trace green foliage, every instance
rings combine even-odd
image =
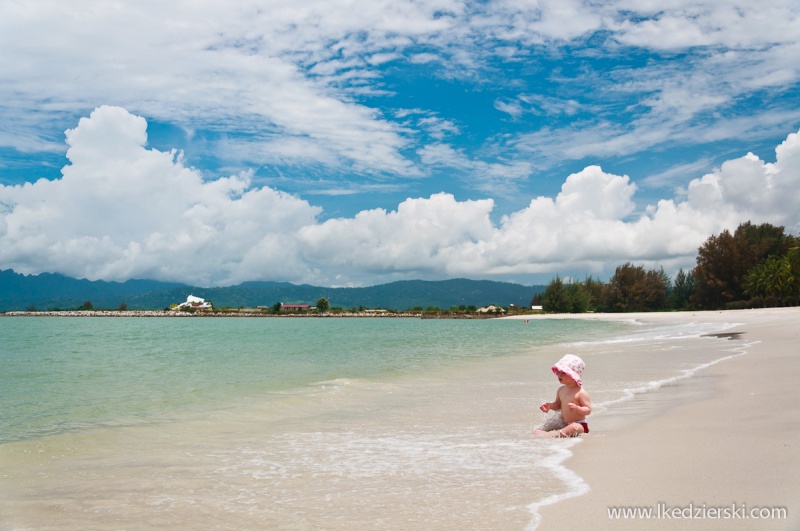
[[[567,313],[571,311],[571,302],[565,285],[560,277],[556,276],[547,286],[542,295],[542,302],[543,310],[547,312],[560,313]]]
[[[751,297],[764,297],[765,305],[772,303],[772,298],[777,304],[788,303],[797,299],[800,294],[800,247],[793,247],[783,256],[774,255],[767,258],[763,263],[752,268],[744,277],[743,286],[744,292]]]
[[[669,307],[676,309],[688,309],[690,299],[694,292],[695,288],[695,280],[692,272],[690,270],[687,274],[682,268],[677,273],[669,294]]]
[[[672,282],[670,278],[666,273],[663,266],[659,269],[658,273],[661,282],[664,287],[666,300],[670,299],[672,288]]]
[[[716,236],[710,237],[698,250],[697,264],[693,272],[696,282],[694,295],[691,300],[701,308],[713,309],[725,307],[727,303],[746,299],[744,286],[745,278],[750,270],[763,263],[771,256],[784,256],[789,249],[798,245],[798,239],[790,235],[785,235],[783,227],[776,227],[769,224],[753,225],[749,222],[740,225],[732,235],[727,230]]]
[[[588,311],[590,298],[588,294],[581,283],[573,283],[566,286],[566,290],[569,297],[570,305],[569,313],[584,313]]]
[[[546,288],[541,297],[543,310],[547,312],[562,313],[582,313],[587,312],[590,308],[591,295],[585,283],[577,282],[566,284],[557,275]]]
[[[607,297],[607,285],[601,281],[593,279],[592,276],[588,276],[582,284],[584,290],[588,296],[589,299],[588,304],[591,311],[602,311],[604,310]]]
[[[541,293],[538,293],[534,294],[531,300],[530,306],[541,306],[542,304],[542,295]]]
[[[324,297],[318,299],[316,303],[316,307],[318,311],[327,311],[330,307],[328,299]]]
[[[664,276],[661,271],[650,270],[646,272],[643,266],[633,266],[630,262],[616,268],[615,274],[609,281],[607,304],[607,310],[614,312],[630,312],[660,310],[666,307],[666,288]]]

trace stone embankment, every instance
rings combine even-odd
[[[25,316],[42,317],[263,317],[270,318],[293,317],[327,317],[331,318],[342,317],[399,318],[420,318],[421,314],[417,312],[344,312],[298,313],[286,313],[278,314],[255,311],[251,312],[241,311],[207,312],[209,311],[193,312],[146,310],[107,311],[99,310],[77,310],[73,311],[15,311],[0,313],[0,316],[19,317]]]

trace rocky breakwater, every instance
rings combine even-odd
[[[72,311],[11,311],[0,314],[0,316],[14,317],[159,317],[243,317],[289,318],[294,317],[325,317],[329,318],[346,317],[393,318],[401,317],[408,318],[419,318],[421,313],[413,312],[351,312],[287,313],[277,314],[255,311],[210,311],[188,312],[164,310],[74,310]]]

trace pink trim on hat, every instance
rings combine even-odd
[[[551,368],[554,374],[558,375],[559,370],[565,373],[577,383],[577,385],[582,387],[581,375],[585,368],[585,364],[579,356],[568,354],[563,357],[555,364]]]

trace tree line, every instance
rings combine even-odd
[[[542,293],[534,296],[531,305],[541,305],[544,311],[561,313],[602,312],[631,312],[698,309],[708,310],[787,306],[796,306],[800,298],[800,238],[785,233],[784,227],[768,224],[754,225],[749,222],[739,225],[732,235],[728,230],[707,239],[699,249],[695,267],[688,271],[680,269],[673,280],[662,268],[649,270],[629,262],[617,267],[614,274],[607,283],[589,276],[583,281],[566,282],[558,276],[550,282]]]

